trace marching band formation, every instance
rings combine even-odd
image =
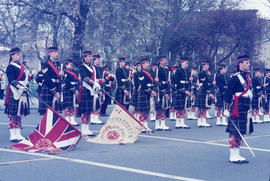
[[[203,128],[212,127],[207,121],[211,117],[208,112],[212,105],[215,105],[216,126],[227,126],[226,130],[229,134],[230,152],[230,163],[248,163],[246,159],[240,156],[239,151],[242,135],[253,132],[253,123],[270,122],[269,112],[270,94],[270,69],[266,69],[264,77],[259,69],[255,69],[252,81],[249,72],[250,65],[248,56],[240,56],[237,60],[237,71],[229,77],[225,64],[218,65],[218,74],[209,71],[209,61],[201,61],[199,70],[195,67],[189,68],[189,58],[181,58],[178,65],[168,68],[168,59],[164,56],[158,57],[158,62],[151,65],[149,59],[143,58],[134,67],[129,64],[124,57],[119,58],[115,74],[110,73],[107,67],[101,67],[101,55],[92,55],[92,51],[84,51],[81,65],[76,67],[71,59],[66,60],[62,65],[58,60],[58,47],[50,47],[48,50],[49,58],[42,66],[36,77],[36,81],[38,85],[39,107],[38,111],[41,115],[45,114],[48,105],[57,111],[64,111],[65,119],[75,126],[79,126],[75,119],[76,115],[81,118],[81,129],[82,135],[93,136],[94,134],[89,128],[89,124],[104,124],[98,117],[106,115],[106,110],[111,101],[111,97],[115,92],[115,100],[127,110],[133,110],[133,116],[142,123],[146,129],[145,131],[151,130],[148,126],[148,120],[155,122],[155,131],[168,131],[173,129],[167,126],[166,121],[175,119],[175,129],[190,129],[186,119],[197,120],[197,126]],[[21,133],[21,117],[30,114],[29,101],[28,77],[25,65],[21,63],[21,53],[19,48],[12,48],[10,52],[10,59],[6,71],[9,84],[7,90],[5,105],[5,112],[9,117],[10,141],[17,142],[24,139]],[[116,91],[112,90],[115,83]]]

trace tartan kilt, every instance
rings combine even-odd
[[[141,112],[148,113],[150,110],[150,97],[151,95],[145,91],[139,91],[138,93],[137,102],[136,111]]]
[[[83,89],[83,90],[81,94],[81,102],[79,104],[78,113],[79,117],[82,113],[88,113],[90,114],[93,110],[93,97],[88,89],[84,88]]]
[[[41,97],[40,95],[41,100],[42,100],[50,106],[52,107],[52,102],[54,95],[49,89],[47,86],[43,86],[41,90]],[[46,113],[47,107],[46,105],[41,102],[40,101],[38,112],[43,115]]]
[[[137,90],[133,90],[132,92],[131,105],[135,107],[136,109],[138,97],[138,93]]]
[[[238,132],[234,126],[231,121],[233,121],[238,129],[239,129],[240,133],[243,135],[247,134],[247,128],[249,129],[248,134],[252,133],[254,131],[253,127],[252,118],[249,118],[249,127],[247,127],[248,111],[250,108],[250,99],[248,98],[240,98],[239,101],[239,106],[238,104],[239,110],[239,118],[235,118],[229,117],[228,121],[228,125],[226,131],[226,132],[237,137],[239,137],[240,136]],[[232,109],[233,107],[235,105],[232,105]]]
[[[172,91],[171,95],[172,93],[172,99],[171,106],[174,107],[176,106],[176,104],[174,100],[176,99],[177,91]]]
[[[73,91],[65,89],[64,88],[63,95],[63,108],[70,107],[74,107],[74,101],[73,103],[74,95],[75,95]]]
[[[259,95],[253,94],[252,103],[252,108],[254,109],[258,109],[259,107]]]
[[[5,114],[13,116],[16,116],[18,114],[19,104],[19,100],[15,100],[13,97],[13,93],[14,92],[10,91],[9,102],[10,103],[4,106],[6,106],[5,109]],[[21,104],[21,107],[19,111],[20,116],[21,115],[26,116],[29,114],[30,114],[29,99],[29,97],[27,93],[23,93],[26,97],[27,101],[27,105],[26,106],[22,106]]]
[[[167,110],[169,109],[171,105],[170,104],[170,100],[165,100],[167,99],[163,96],[167,93],[165,92],[160,92],[159,96],[158,94],[159,98],[159,99],[160,100],[155,102],[155,106],[156,110]],[[167,107],[166,108],[162,108],[162,104],[163,104]]]
[[[184,110],[187,103],[186,102],[186,97],[187,97],[185,93],[180,91],[177,91],[175,96],[175,100],[174,98],[173,100],[175,107],[174,106],[175,110]]]
[[[215,106],[221,108],[225,107],[224,106],[224,94],[218,92],[216,95],[216,101]]]
[[[117,101],[122,105],[124,105],[124,89],[123,88],[119,88],[119,86],[116,90],[115,96],[115,100]]]
[[[265,95],[267,96],[263,99],[262,98],[263,102],[262,100],[263,104],[263,109],[269,111],[270,95]]]
[[[201,108],[207,109],[210,107],[208,106],[207,105],[207,104],[210,105],[209,103],[209,99],[207,99],[207,95],[206,91],[202,90],[199,90],[196,97],[196,107]]]

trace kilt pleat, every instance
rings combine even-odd
[[[232,121],[234,122],[236,126],[239,130],[242,135],[244,135],[246,134],[247,126],[247,121],[248,111],[250,108],[250,99],[248,98],[240,98],[239,101],[239,106],[238,104],[239,110],[239,118],[234,118],[230,117],[228,120],[228,125],[226,131],[228,133],[236,136],[240,136],[234,125],[233,126]],[[251,119],[250,122],[248,130],[249,128],[249,133],[252,133],[253,131],[253,124]],[[232,108],[234,106],[233,104]]]
[[[116,89],[115,98],[116,102],[117,101],[122,105],[124,105],[124,89],[122,88],[118,88]]]
[[[258,109],[259,107],[259,96],[255,94],[253,94],[252,103],[252,108],[254,109]]]
[[[20,115],[27,116],[29,113],[30,115],[29,99],[28,95],[27,93],[23,93],[27,100],[27,104],[26,106],[22,106],[22,104],[20,110],[18,110],[19,108],[19,100],[15,100],[13,97],[13,93],[11,90],[9,100],[9,104],[5,105],[6,106],[5,109],[5,114],[11,115],[12,116],[16,116],[18,113],[18,111]]]
[[[207,103],[209,103],[207,99],[207,93],[205,91],[201,90],[199,91],[198,92],[196,98],[196,107],[200,108],[204,108],[205,109],[210,107],[207,107]]]
[[[93,110],[93,97],[88,89],[84,88],[82,92],[81,98],[81,102],[79,103],[78,114],[79,115],[81,115],[83,113],[88,113],[90,114]]]
[[[224,106],[224,94],[221,93],[217,93],[216,96],[216,101],[215,105],[216,107],[223,108]]]
[[[51,92],[47,86],[43,86],[41,90],[41,100],[45,102],[47,104],[52,107],[52,103],[54,94]],[[43,115],[43,113],[44,115],[47,109],[47,105],[43,104],[45,103],[40,102],[38,112]]]
[[[73,98],[74,100],[74,92],[70,90],[64,89],[63,94],[63,108],[69,107],[73,107],[74,105]]]
[[[139,91],[138,93],[137,104],[136,109],[137,109],[136,111],[140,112],[144,112],[148,113],[150,110],[150,94],[145,91]]]
[[[186,102],[186,95],[185,93],[181,91],[177,91],[175,97],[175,99],[173,99],[174,105],[175,110],[184,110],[186,105],[185,106]]]

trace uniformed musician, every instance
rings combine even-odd
[[[25,72],[27,72],[25,66],[20,62],[22,58],[21,52],[19,48],[17,48],[17,47],[10,50],[10,58],[9,63],[6,69],[6,73],[8,81],[7,93],[5,103],[5,114],[7,114],[10,120],[9,119],[10,141],[13,142],[17,142],[23,140],[24,138],[21,134],[21,120],[22,116],[26,116],[31,113],[30,112],[29,103],[29,98],[27,90],[28,86],[28,78]]]

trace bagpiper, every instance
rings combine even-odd
[[[139,81],[138,88],[137,108],[136,109],[137,115],[138,113],[139,121],[147,128],[145,129],[151,130],[148,126],[148,116],[150,109],[150,99],[151,95],[155,96],[156,98],[157,94],[155,91],[154,83],[154,79],[148,71],[150,63],[149,64],[149,59],[145,58],[144,57],[141,61],[142,68],[142,72],[140,73],[137,81]]]
[[[79,122],[78,124],[75,120],[75,110],[77,109],[78,105],[78,100],[80,81],[81,79],[78,72],[73,68],[73,62],[71,59],[67,59],[66,61],[65,59],[65,69],[64,73],[65,73],[64,77],[63,96],[63,107],[65,111],[64,112],[66,120],[75,126],[79,126]]]
[[[111,98],[108,96],[111,95],[113,89],[112,87],[112,83],[115,79],[115,75],[111,74],[108,69],[109,68],[105,66],[104,68],[103,66],[103,76],[105,81],[103,85],[104,90],[106,91],[105,98],[105,99],[102,105],[101,104],[101,108],[100,112],[101,116],[107,116],[106,112],[107,108],[107,107],[110,103],[111,102]],[[107,95],[108,94],[110,95]]]
[[[49,55],[48,60],[47,62],[43,64],[42,70],[43,74],[43,80],[44,80],[41,92],[41,99],[50,106],[57,111],[61,111],[61,87],[60,78],[64,75],[63,68],[58,61],[58,48],[56,47],[49,47],[48,51]],[[44,115],[48,107],[44,104],[41,104],[40,107],[40,114]]]
[[[149,115],[150,113],[149,117],[150,121],[154,122],[156,119],[156,108],[155,106],[156,102],[154,96],[151,96],[150,101],[150,111]],[[156,77],[157,67],[158,69],[158,64],[155,62],[154,61],[151,65],[151,69],[149,71],[150,75],[155,78]],[[155,81],[155,84],[157,84],[157,81]]]
[[[91,131],[89,130],[90,116],[90,115],[93,110],[93,96],[95,93],[95,88],[99,86],[95,83],[94,79],[95,75],[94,70],[93,70],[91,65],[92,59],[92,52],[87,50],[83,52],[83,61],[80,67],[79,67],[81,78],[82,79],[83,83],[80,88],[78,100],[79,106],[78,111],[78,115],[81,116],[81,129],[82,135],[89,136],[94,136],[95,134]]]
[[[91,119],[90,123],[95,124],[103,124],[103,123],[99,118],[99,114],[101,106],[104,101],[105,97],[104,93],[101,91],[97,91],[93,96],[93,110],[91,113]],[[100,67],[101,60],[101,56],[99,55],[94,55],[93,58],[93,63],[92,68],[94,72],[94,81],[100,85],[101,86],[104,84],[105,80],[103,74],[103,69],[104,68]]]
[[[180,61],[180,67],[176,72],[176,76],[175,74],[177,89],[176,96],[174,100],[175,101],[174,106],[175,104],[176,116],[176,121],[175,128],[177,129],[182,128],[187,129],[191,128],[189,126],[185,124],[184,119],[185,121],[185,115],[187,107],[188,101],[188,100],[191,95],[190,91],[191,91],[190,86],[191,76],[189,70],[187,69],[189,64],[188,59],[189,58],[181,58]]]
[[[167,65],[167,57],[165,56],[160,56],[158,60],[159,60],[159,66],[156,73],[156,78],[158,82],[157,87],[157,99],[155,107],[156,107],[156,113],[155,128],[157,131],[161,130],[170,131],[171,129],[167,126],[166,125],[166,112],[170,107],[170,99],[169,95],[170,91],[169,82],[169,71]]]
[[[212,119],[213,117],[209,114],[209,110],[210,110],[213,103],[214,103],[215,99],[213,99],[209,96],[208,95],[207,105],[208,105],[206,109],[206,118],[208,119]],[[211,71],[208,69],[207,73],[208,73],[210,81],[211,86],[212,84],[212,88],[213,92],[212,93],[214,96],[215,98],[215,85],[216,83],[215,78],[216,74],[213,75]]]
[[[216,124],[217,126],[224,125],[226,126],[227,124],[226,116],[224,116],[224,95],[226,90],[228,86],[229,78],[226,73],[227,71],[226,65],[224,64],[220,64],[218,69],[218,73],[216,76],[216,84],[217,88],[216,97],[216,101],[215,105],[217,110],[217,119]]]
[[[266,69],[265,71],[265,75],[263,84],[264,94],[265,95],[263,101],[263,110],[264,110],[263,112],[264,116],[263,121],[266,122],[270,122],[269,112],[270,102],[270,69]]]
[[[125,59],[124,57],[120,57],[118,61],[119,65],[120,66],[116,69],[115,74],[116,78],[117,86],[115,97],[116,102],[117,101],[123,106],[127,109],[128,109],[127,104],[126,106],[125,102],[128,98],[130,95],[130,93],[128,89],[128,81],[130,80],[124,67],[125,65]]]
[[[137,108],[138,104],[137,105],[138,97],[138,92],[140,87],[140,83],[139,76],[140,78],[142,73],[141,70],[141,63],[139,62],[137,63],[136,64],[136,72],[134,74],[133,82],[134,84],[132,94],[133,92],[132,96],[132,100],[131,103],[134,107],[133,114],[136,119],[139,119],[138,106]]]
[[[211,125],[206,122],[206,110],[210,108],[209,103],[209,97],[213,99],[215,99],[214,98],[211,80],[210,76],[208,72],[209,68],[209,62],[207,61],[202,61],[201,63],[201,67],[202,69],[198,76],[199,84],[196,99],[196,106],[198,107],[198,111],[197,115],[198,117],[197,126],[200,127],[211,127]]]
[[[176,120],[176,114],[175,105],[175,101],[174,101],[176,97],[177,91],[176,73],[177,69],[178,71],[178,67],[177,65],[173,65],[175,66],[172,66],[171,70],[170,79],[171,79],[170,86],[170,98],[171,108],[169,114],[169,119],[172,120]]]
[[[254,70],[253,68],[254,75],[252,81],[252,90],[253,94],[252,103],[252,114],[254,118],[253,119],[253,123],[263,123],[263,122],[260,118],[259,112],[261,105],[261,101],[263,97],[264,99],[263,90],[263,85],[262,76],[261,72],[259,68],[255,68]]]
[[[197,86],[199,85],[198,80],[197,69],[196,67],[192,67],[190,72],[192,79],[190,82],[191,86],[190,84],[190,95],[191,93],[190,98],[188,104],[187,114],[187,118],[190,119],[197,120],[196,113],[196,107],[195,103],[197,91]]]
[[[250,69],[250,65],[249,56],[245,55],[243,56],[239,56],[237,60],[237,71],[230,80],[224,96],[225,109],[224,113],[228,118],[228,125],[226,131],[229,134],[230,152],[229,162],[237,164],[248,163],[248,161],[244,157],[240,156],[240,147],[242,138],[239,132],[243,135],[253,133],[253,128],[251,110],[252,91],[251,90],[252,83],[249,71]]]
[[[5,114],[7,114],[9,119],[10,139],[11,142],[17,142],[23,140],[24,138],[21,134],[21,120],[22,116],[26,116],[31,113],[30,112],[29,103],[29,98],[27,90],[28,86],[28,77],[25,72],[26,72],[26,67],[22,64],[20,63],[22,55],[20,49],[16,47],[16,48],[11,49],[9,53],[10,54],[10,58],[9,63],[6,69],[6,74],[8,79],[7,96],[6,94],[5,105]]]
[[[38,97],[41,98],[41,93],[44,80],[43,75],[42,69],[39,71],[38,72],[36,76],[36,80],[35,78],[37,85],[38,83],[38,90],[37,88]],[[41,107],[42,102],[40,100],[39,103],[38,111],[40,114],[41,116],[42,114],[42,105]]]

